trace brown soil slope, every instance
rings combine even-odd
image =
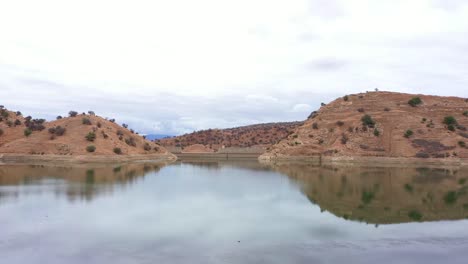
[[[258,146],[267,147],[278,142],[286,137],[302,124],[302,122],[286,122],[282,123],[273,123],[259,124],[247,126],[225,129],[212,129],[200,131],[175,137],[158,140],[157,142],[166,147],[178,147],[185,148],[189,146],[200,144],[205,146],[215,151],[223,147],[231,148],[232,147],[241,147],[241,148]]]
[[[81,114],[74,117],[68,117],[49,122],[25,118],[18,116],[12,112],[9,112],[9,117],[0,121],[0,154],[29,154],[52,155],[117,155],[114,148],[120,148],[122,155],[155,154],[168,154],[166,149],[153,142],[149,141],[127,129],[115,123],[98,116]],[[36,126],[28,137],[25,134],[25,129]],[[19,119],[22,124],[12,125],[7,121]],[[90,133],[94,133],[95,139],[90,141],[85,137]],[[87,147],[92,145],[96,147],[94,152],[88,152]],[[52,131],[58,127],[63,128],[62,133]]]
[[[289,136],[259,158],[264,160],[290,158],[306,156],[352,156],[442,158],[468,158],[468,133],[465,128],[468,124],[468,100],[463,98],[405,94],[389,92],[370,92],[361,94],[351,95],[337,99],[327,105],[322,106],[318,111],[312,113],[306,121]],[[455,118],[456,123],[451,126],[445,124],[444,120],[448,115]],[[415,106],[409,105],[409,100],[418,96],[423,102]],[[367,114],[372,120],[365,125],[362,119]],[[412,131],[405,136],[408,130]]]

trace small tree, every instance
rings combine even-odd
[[[22,116],[22,113],[19,111],[17,111],[16,114],[18,116]]]
[[[78,114],[78,112],[74,111],[69,111],[69,116],[72,117],[76,117]]]
[[[414,97],[408,101],[408,104],[413,107],[415,107],[423,102],[422,101],[420,98],[421,97]]]
[[[89,153],[94,152],[95,152],[96,148],[94,145],[90,145],[86,147],[87,152],[91,152]]]
[[[96,136],[97,135],[93,132],[89,132],[85,137],[88,141],[92,141],[91,142],[95,140]]]
[[[62,116],[60,115],[55,118],[58,120],[62,119]]]

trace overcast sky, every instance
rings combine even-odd
[[[56,0],[0,1],[0,103],[13,110],[20,110],[25,114],[49,119],[72,110],[82,111],[93,110],[99,115],[116,118],[118,122],[125,122],[142,133],[178,134],[213,127],[223,128],[262,122],[303,120],[323,102],[327,102],[338,96],[375,89],[395,91],[468,97],[468,0],[281,0],[224,0],[117,1],[88,0],[72,1]]]

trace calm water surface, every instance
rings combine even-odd
[[[468,185],[468,170],[458,168],[443,169],[427,168],[336,166],[318,166],[299,164],[262,165],[255,161],[232,162],[180,162],[166,166],[151,164],[61,167],[16,165],[0,165],[0,263],[7,263],[209,263],[467,263],[468,255]]]

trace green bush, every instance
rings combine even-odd
[[[413,107],[415,107],[423,102],[422,101],[420,98],[420,97],[414,97],[408,101],[408,104],[412,106]]]
[[[85,137],[88,141],[92,141],[91,142],[95,140],[96,136],[97,135],[93,132],[89,132]]]
[[[117,147],[113,149],[114,153],[119,155],[122,154],[122,150],[119,148]]]
[[[28,137],[32,134],[32,130],[28,128],[24,129],[24,134],[27,138]]]
[[[370,117],[372,116],[365,114],[367,115],[364,115],[361,119],[362,123],[364,126],[373,127],[375,125],[375,121]]]
[[[412,136],[413,135],[413,131],[409,129],[408,131],[407,129],[404,135],[404,137],[408,138]]]
[[[86,151],[92,153],[90,152],[95,152],[96,148],[94,145],[90,145],[86,147]]]
[[[444,124],[449,125],[456,125],[457,123],[456,119],[452,116],[446,116],[443,121]]]
[[[463,141],[459,141],[458,144],[460,147],[466,147],[466,143]]]
[[[447,129],[451,131],[455,131],[455,126],[453,125],[449,125],[448,124]]]

